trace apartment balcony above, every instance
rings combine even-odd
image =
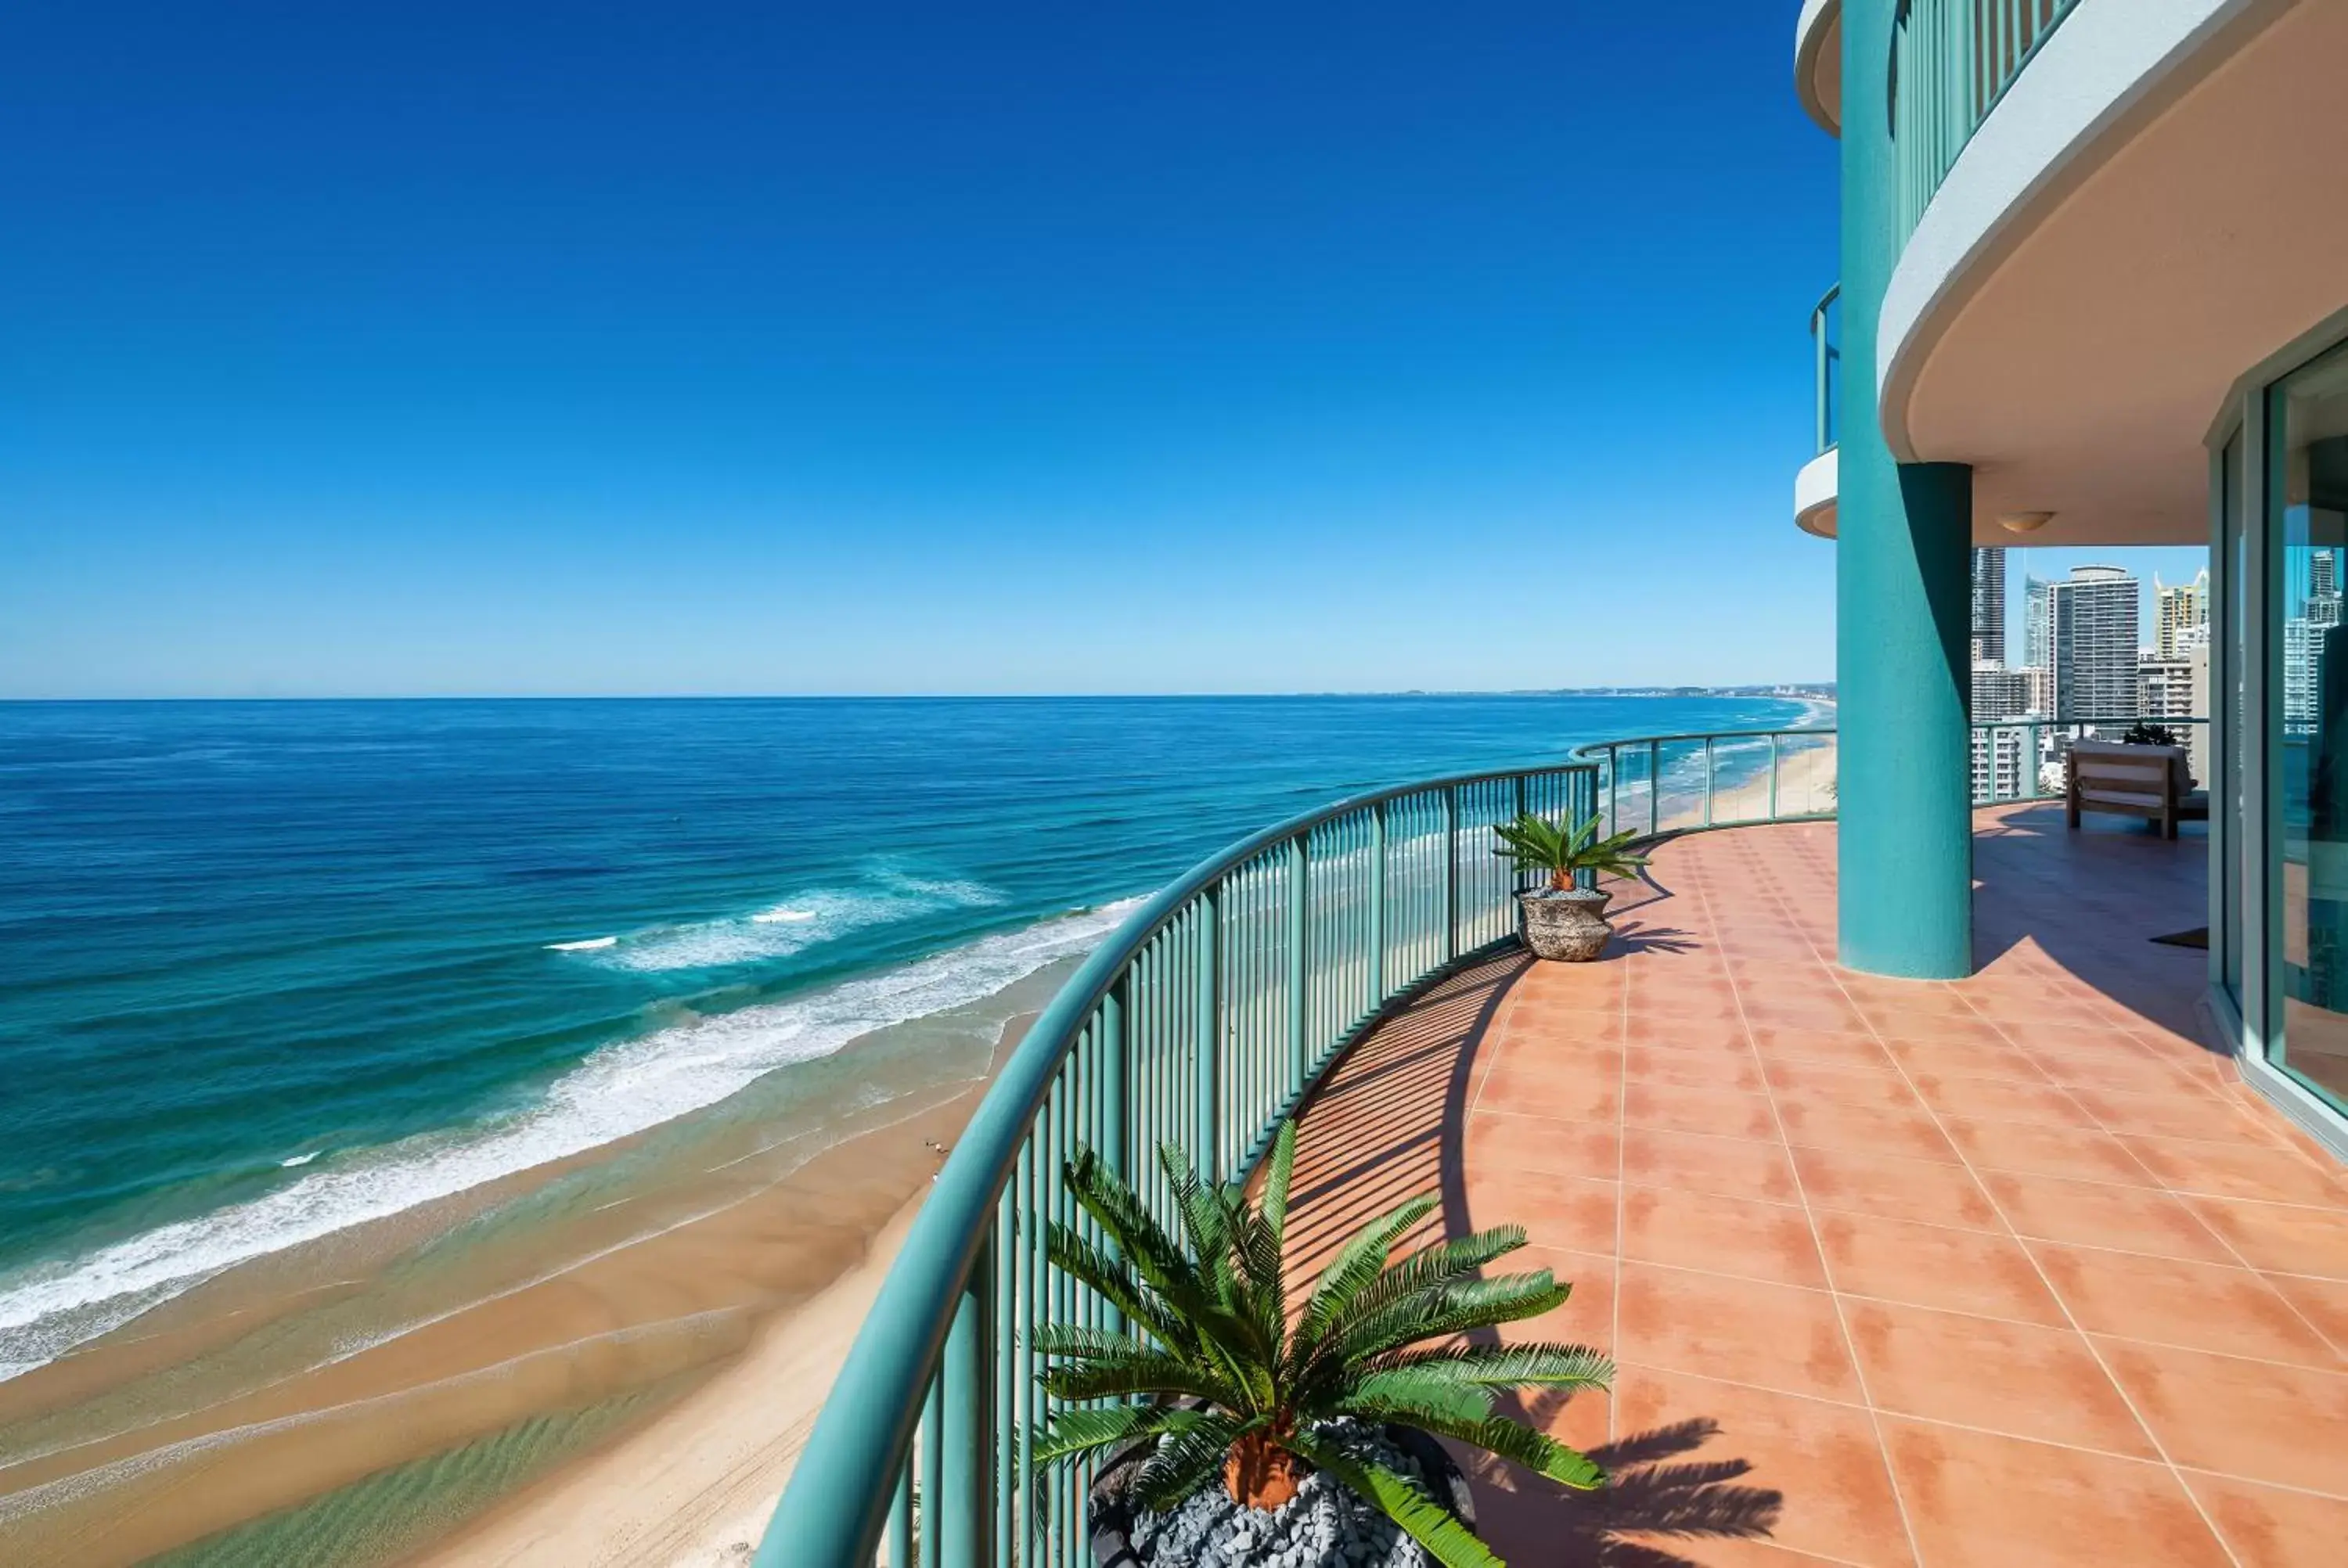
[[[1912,227],[1884,299],[1877,331],[1878,417],[1898,458],[1973,464],[1977,540],[2003,543],[1998,518],[2051,513],[2034,543],[2199,543],[2208,538],[2206,434],[2237,380],[2342,309],[2339,258],[2348,251],[2348,206],[2334,199],[2348,159],[2348,118],[2337,111],[2339,84],[2348,72],[2348,5],[2291,0],[1908,0],[1896,30],[1893,116],[1902,221]]]
[[[1838,481],[1838,414],[1839,405],[1839,353],[1836,327],[1838,284],[1828,290],[1813,309],[1809,324],[1814,361],[1816,455],[1797,473],[1795,485],[1795,518],[1797,528],[1828,539],[1837,536]]]
[[[1805,0],[1796,23],[1795,82],[1797,97],[1811,118],[1830,134],[1838,134],[1841,116],[1841,0]]]

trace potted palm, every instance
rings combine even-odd
[[[1577,826],[1550,822],[1536,814],[1528,813],[1493,828],[1501,844],[1493,853],[1513,861],[1519,869],[1546,874],[1549,886],[1519,893],[1524,943],[1539,958],[1590,962],[1600,956],[1613,929],[1603,915],[1612,894],[1590,885],[1600,873],[1634,877],[1648,859],[1627,850],[1636,833],[1627,830],[1601,839],[1597,834],[1602,819],[1596,812]]]
[[[1065,1402],[1035,1452],[1038,1467],[1107,1460],[1091,1494],[1095,1553],[1102,1564],[1440,1563],[1446,1568],[1504,1568],[1475,1535],[1465,1486],[1437,1437],[1485,1449],[1570,1488],[1595,1489],[1606,1479],[1595,1461],[1496,1410],[1498,1393],[1529,1388],[1605,1388],[1612,1364],[1595,1349],[1555,1343],[1470,1344],[1465,1336],[1556,1309],[1570,1293],[1547,1271],[1482,1277],[1483,1267],[1526,1243],[1521,1227],[1495,1228],[1392,1256],[1395,1245],[1436,1208],[1433,1196],[1417,1197],[1363,1227],[1308,1288],[1287,1278],[1282,1242],[1296,1143],[1292,1122],[1277,1129],[1259,1198],[1251,1204],[1241,1185],[1202,1183],[1178,1145],[1159,1152],[1179,1220],[1179,1239],[1158,1223],[1138,1194],[1086,1149],[1064,1166],[1068,1191],[1101,1229],[1106,1247],[1056,1221],[1047,1234],[1047,1258],[1117,1309],[1122,1330],[1045,1326],[1035,1330],[1045,1389]]]

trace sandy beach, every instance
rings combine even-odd
[[[188,1293],[153,1321],[0,1387],[0,1537],[11,1565],[130,1563],[184,1547],[171,1561],[596,1564],[739,1561],[759,1530],[905,1226],[994,1070],[1062,976],[1056,965],[1001,994],[983,1050],[941,1050],[936,1028],[851,1045],[797,1102],[782,1136],[748,1108],[715,1124],[525,1175],[375,1235],[340,1238],[336,1256],[281,1256]],[[417,1261],[498,1211],[537,1206],[527,1228],[424,1266]],[[339,1351],[360,1307],[385,1330]],[[584,1182],[596,1202],[552,1204],[558,1191]]]

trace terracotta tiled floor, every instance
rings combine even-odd
[[[1308,1255],[1412,1192],[1437,1191],[1444,1231],[1521,1223],[1534,1244],[1504,1266],[1550,1267],[1576,1291],[1553,1317],[1509,1332],[1608,1348],[1621,1366],[1614,1390],[1533,1411],[1559,1437],[1601,1452],[1617,1481],[1601,1499],[1568,1499],[1503,1466],[1478,1478],[1485,1532],[1516,1568],[1618,1564],[2340,1565],[2348,1553],[2348,1177],[2250,1092],[2197,1036],[2206,954],[2147,940],[2202,922],[2205,844],[2125,832],[2068,835],[2043,807],[1977,819],[1976,976],[1957,984],[1883,981],[1834,967],[1834,828],[1791,825],[1692,835],[1658,852],[1652,886],[1618,889],[1616,945],[1589,967],[1498,960],[1455,977],[1384,1027],[1341,1064],[1305,1115],[1295,1241]]]

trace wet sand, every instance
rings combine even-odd
[[[0,1558],[15,1565],[130,1563],[242,1525],[174,1562],[319,1562],[305,1511],[330,1522],[331,1562],[669,1563],[756,1534],[896,1243],[993,1071],[1066,971],[1056,964],[972,1012],[883,1030],[820,1062],[796,1064],[789,1083],[650,1134],[226,1274],[77,1353],[0,1387]],[[465,1457],[518,1430],[542,1476],[485,1510]],[[618,1409],[625,1419],[547,1421]]]

